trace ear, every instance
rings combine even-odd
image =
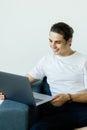
[[[72,38],[69,38],[68,41],[69,46],[71,46],[72,42]]]

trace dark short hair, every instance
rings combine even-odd
[[[73,35],[74,31],[72,27],[71,27],[67,24],[63,22],[58,22],[60,23],[53,24],[53,25],[50,30],[50,31],[58,33],[62,35],[63,35],[64,38],[67,42],[68,39],[73,37]]]

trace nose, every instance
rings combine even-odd
[[[51,48],[55,48],[55,42],[51,42],[50,45]]]

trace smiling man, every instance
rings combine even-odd
[[[40,106],[38,109],[39,109],[39,113],[41,117],[39,121],[38,120],[36,124],[34,124],[30,130],[72,130],[75,128],[84,127],[82,126],[87,126],[87,91],[85,91],[87,88],[87,57],[84,55],[71,48],[73,35],[73,29],[67,24],[63,22],[61,22],[54,24],[51,28],[49,34],[49,44],[53,52],[53,54],[49,55],[43,57],[35,67],[27,74],[26,75],[29,79],[30,83],[32,83],[42,79],[47,76],[47,83],[51,95],[54,96],[53,100]]]
[[[63,35],[56,33],[51,31],[49,34],[50,47],[51,47],[55,55],[66,56],[73,54],[74,52],[70,47],[72,39],[71,38],[66,41],[63,37]]]
[[[53,100],[50,102],[40,106],[40,113],[42,117],[36,124],[32,126],[31,130],[62,130],[66,129],[68,130],[72,130],[77,127],[82,127],[87,125],[87,92],[84,90],[87,89],[87,57],[84,55],[76,51],[71,48],[73,35],[73,29],[67,24],[63,22],[61,22],[54,24],[51,28],[49,34],[49,44],[54,54],[50,55],[44,56],[40,61],[27,75],[31,83],[44,78],[46,75],[47,79],[47,83],[52,96],[54,96]]]

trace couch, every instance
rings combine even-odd
[[[33,123],[34,123],[36,119],[35,118],[35,110],[30,107],[27,105],[19,102],[6,99],[4,100],[0,100],[0,130],[29,130],[29,129]],[[38,92],[40,92],[41,82],[40,80],[39,82],[37,82],[33,84],[32,85],[32,90]]]
[[[29,130],[29,129],[34,122],[36,121],[37,117],[34,112],[36,111],[27,105],[19,102],[6,99],[7,100],[0,100],[0,130]],[[40,92],[40,94],[43,90],[44,92],[42,85],[42,81],[38,81],[40,82],[37,82],[33,84],[32,85],[32,90],[36,92]],[[83,127],[85,128],[75,129],[76,130],[87,130],[87,127]]]

